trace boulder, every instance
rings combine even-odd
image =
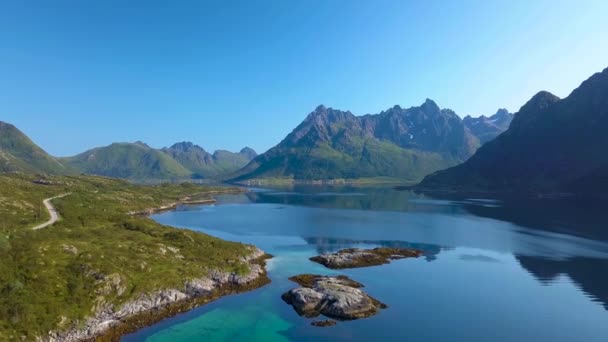
[[[289,279],[300,284],[302,287],[292,289],[282,295],[283,300],[294,308],[298,314],[308,317],[315,317],[322,314],[329,317],[346,320],[369,317],[378,313],[380,309],[386,308],[386,305],[373,298],[360,289],[363,285],[344,276],[299,275]]]

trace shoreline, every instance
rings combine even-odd
[[[243,276],[232,273],[210,270],[208,276],[185,281],[183,288],[179,289],[174,288],[159,290],[153,293],[142,294],[135,299],[125,303],[116,309],[106,307],[94,316],[86,320],[81,328],[76,328],[60,333],[52,332],[37,341],[54,342],[117,342],[125,335],[155,324],[162,320],[193,309],[225,296],[250,291],[263,287],[271,282],[265,269],[266,261],[273,257],[256,247],[252,247],[252,254],[243,259],[250,265],[250,272]]]
[[[261,178],[245,180],[229,181],[228,184],[234,184],[240,186],[254,187],[275,186],[289,186],[300,185],[323,186],[351,186],[355,187],[378,186],[391,186],[395,187],[400,186],[412,186],[416,184],[415,182],[407,181],[395,178],[385,177],[378,177],[374,178],[352,178],[330,179],[309,180],[305,179],[279,178],[275,179]]]
[[[231,188],[224,190],[217,190],[190,195],[179,200],[163,206],[145,209],[137,211],[128,212],[127,215],[140,216],[147,216],[168,211],[173,210],[182,205],[208,205],[217,203],[217,200],[211,196],[217,195],[238,194],[248,193],[248,190],[243,188]],[[195,199],[196,197],[203,195],[206,197],[204,198]]]
[[[99,309],[95,314],[71,329],[60,331],[52,331],[35,340],[42,342],[118,342],[123,336],[152,325],[162,320],[190,310],[226,296],[251,291],[262,287],[272,282],[267,274],[266,261],[273,256],[254,246],[250,246],[251,253],[240,260],[249,265],[249,272],[243,275],[210,269],[206,276],[194,279],[184,279],[184,285],[180,288],[160,289],[150,293],[143,293],[134,299],[115,307],[109,304]],[[203,205],[216,203],[215,199],[209,196],[217,195],[246,193],[248,189],[238,188],[199,193],[188,196],[167,205],[128,213],[128,215],[145,216],[172,210],[181,205]],[[206,198],[195,198],[203,194]]]

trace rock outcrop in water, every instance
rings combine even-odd
[[[373,298],[360,289],[363,285],[344,276],[323,276],[317,275],[305,274],[289,278],[293,281],[301,285],[302,287],[292,289],[282,295],[282,299],[293,307],[300,315],[308,317],[315,317],[321,315],[338,319],[347,320],[363,318],[372,316],[378,313],[380,309],[386,308],[386,305]]]
[[[417,258],[421,256],[425,253],[421,250],[406,248],[399,248],[380,247],[372,249],[362,249],[354,248],[344,249],[334,253],[321,255],[309,258],[313,261],[332,269],[338,269],[364,267],[386,264],[393,260],[411,257]]]

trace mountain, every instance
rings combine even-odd
[[[422,105],[405,109],[397,106],[375,115],[354,116],[351,112],[319,106],[280,143],[265,153],[256,157],[245,167],[232,175],[232,181],[242,181],[250,179],[275,178],[288,178],[306,180],[324,180],[341,178],[386,177],[400,178],[409,181],[419,181],[426,174],[464,161],[475,152],[479,145],[479,141],[465,126],[460,118],[450,109],[440,109],[434,101],[427,99]]]
[[[481,144],[483,144],[496,138],[498,135],[507,130],[512,120],[514,115],[505,109],[499,109],[495,114],[489,117],[483,115],[476,118],[467,115],[463,120],[464,125],[469,129],[471,133],[479,139]]]
[[[257,154],[253,149],[246,147],[242,149],[239,153],[235,153],[223,150],[216,151],[212,154],[206,151],[201,147],[190,142],[181,142],[168,147],[163,148],[162,151],[170,156],[193,173],[193,178],[205,178],[233,172],[241,168],[251,161]]]
[[[563,191],[579,193],[608,193],[608,154],[606,150],[608,141],[608,68],[603,71],[595,74],[585,81],[566,98],[562,99],[544,91],[537,94],[516,113],[508,130],[483,146],[465,163],[449,169],[437,172],[425,178],[418,187],[422,189],[436,189],[535,192],[559,192]]]
[[[0,121],[0,172],[12,172],[60,174],[83,173],[141,181],[146,180],[200,178],[212,177],[233,172],[241,168],[251,161],[257,154],[253,149],[246,147],[237,153],[221,150],[215,151],[212,155],[202,148],[190,142],[177,143],[168,148],[158,150],[151,147],[142,142],[128,143],[116,143],[103,147],[95,148],[75,156],[63,158],[54,158],[48,154],[34,143],[24,134],[13,125]]]
[[[38,173],[61,174],[69,173],[69,170],[56,159],[51,156],[33,142],[23,133],[13,125],[0,121],[0,172],[6,172],[17,171],[29,173]]]
[[[135,180],[170,179],[176,179],[189,178],[192,173],[169,155],[159,150],[152,148],[141,142],[134,143],[114,143],[108,146],[95,148],[75,156],[60,159],[67,165],[83,173]]]

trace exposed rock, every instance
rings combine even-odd
[[[396,105],[380,113],[357,116],[350,112],[319,106],[301,123],[277,145],[255,158],[248,165],[228,176],[232,182],[245,182],[278,177],[298,180],[319,181],[373,177],[381,176],[415,180],[438,170],[457,164],[471,156],[479,145],[479,140],[466,128],[458,115],[449,109],[440,109],[436,103],[427,99],[422,105],[405,109]]]
[[[78,250],[75,246],[71,245],[69,245],[63,244],[62,247],[64,251],[71,254],[76,255],[78,254]]]
[[[381,247],[367,250],[355,248],[344,249],[334,253],[321,255],[309,258],[313,261],[332,269],[338,269],[362,267],[374,266],[378,265],[387,264],[392,260],[412,257],[416,258],[421,256],[425,253],[421,250],[406,248],[398,248]]]
[[[308,317],[315,317],[321,314],[330,317],[338,319],[355,319],[368,317],[377,314],[380,309],[386,308],[386,305],[371,297],[360,289],[363,285],[344,276],[300,275],[289,279],[298,283],[305,287],[295,288],[282,295],[282,299],[287,303],[293,306],[298,314]]]
[[[329,319],[327,320],[322,320],[310,322],[312,326],[321,327],[325,327],[334,326],[338,323],[334,320]]]
[[[92,276],[102,284],[95,292],[96,294],[101,296],[98,301],[98,307],[100,304],[99,302],[104,298],[102,297],[114,293],[119,296],[122,296],[126,290],[126,287],[123,285],[121,276],[117,273],[114,273],[107,276],[106,275],[97,273]]]
[[[209,272],[206,277],[188,280],[181,289],[166,289],[147,294],[143,294],[119,307],[106,303],[104,296],[99,296],[93,317],[80,324],[74,324],[73,328],[65,332],[49,332],[48,335],[37,339],[38,341],[53,342],[70,342],[96,340],[101,336],[111,336],[104,340],[117,340],[122,334],[155,322],[161,319],[184,311],[205,303],[224,294],[239,292],[259,287],[269,282],[263,264],[263,260],[271,257],[258,248],[252,248],[250,254],[241,260],[249,263],[249,273],[242,275],[214,270]],[[123,294],[125,289],[118,274],[112,274],[106,277],[101,274],[100,279],[104,284],[100,294],[108,294],[114,291],[119,295]]]

